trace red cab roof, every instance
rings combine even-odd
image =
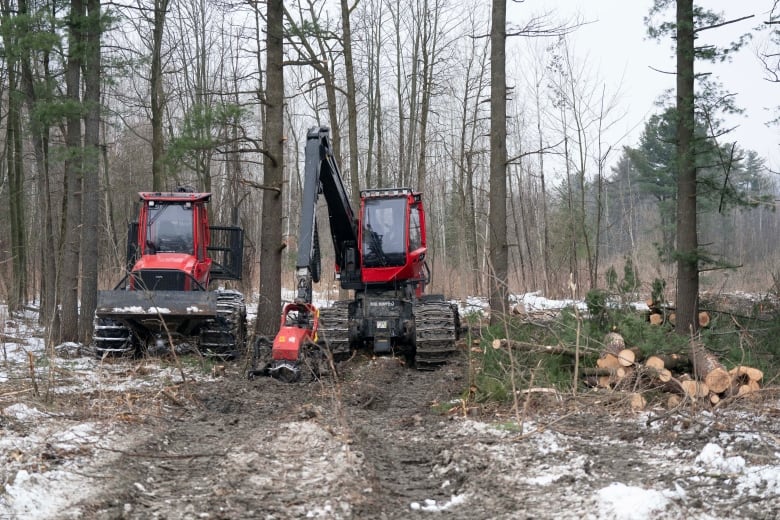
[[[178,202],[209,202],[212,193],[204,192],[200,193],[190,192],[139,192],[139,196],[142,201]]]

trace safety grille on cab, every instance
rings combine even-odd
[[[164,290],[171,290],[175,291],[185,290],[186,276],[184,272],[171,270],[143,270],[137,274],[137,281],[138,285],[137,289],[142,290],[153,290],[157,291]]]

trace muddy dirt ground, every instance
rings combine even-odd
[[[545,391],[522,396],[520,409],[466,405],[469,369],[465,354],[436,372],[418,372],[391,358],[356,358],[339,366],[339,377],[290,385],[268,378],[247,379],[245,362],[226,363],[224,373],[205,373],[197,366],[159,368],[157,362],[119,361],[61,366],[55,374],[63,383],[52,387],[53,395],[33,397],[24,376],[0,386],[0,454],[4,462],[0,518],[192,519],[201,518],[335,518],[400,519],[433,516],[456,519],[497,518],[775,518],[780,508],[780,401],[774,392],[714,409],[688,404],[672,411],[651,404],[649,411],[632,413],[625,397],[616,393],[591,392],[575,397]]]

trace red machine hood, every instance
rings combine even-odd
[[[192,255],[181,253],[158,253],[153,255],[146,255],[139,260],[135,265],[133,269],[135,271],[149,269],[160,269],[175,270],[193,274],[197,260]]]

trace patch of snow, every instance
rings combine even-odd
[[[24,469],[20,469],[16,474],[12,482],[5,486],[5,494],[0,500],[0,509],[14,517],[39,518],[56,518],[64,506],[69,503],[68,496],[78,496],[84,483],[82,478],[65,471],[56,470],[43,473],[31,473]],[[57,490],[56,494],[51,492]]]
[[[128,306],[126,307],[114,307],[112,311],[115,313],[124,313],[137,314],[144,313],[143,307],[139,306]]]
[[[95,423],[81,423],[75,425],[68,429],[54,434],[51,440],[52,444],[63,449],[70,449],[76,447],[81,444],[96,444],[100,438],[96,434]]]
[[[449,500],[445,502],[438,502],[432,499],[425,499],[422,504],[418,502],[413,502],[410,504],[410,508],[415,511],[432,512],[440,512],[445,511],[455,506],[465,503],[467,495],[463,494],[451,496]]]
[[[113,310],[114,313],[128,314],[171,314],[171,309],[162,307],[151,306],[146,309],[141,306],[128,306],[124,307],[114,307]]]
[[[544,455],[563,451],[564,448],[558,443],[559,437],[557,433],[548,430],[546,430],[531,436],[536,444],[539,452]]]
[[[509,436],[510,432],[494,424],[466,419],[460,423],[457,433],[464,436],[472,436],[478,434],[486,434],[498,437],[504,437]]]
[[[597,501],[599,509],[599,519],[610,520],[644,520],[650,518],[661,518],[671,500],[662,492],[655,490],[650,490],[634,486],[630,486],[620,483],[614,483],[597,491]]]
[[[22,403],[16,403],[2,409],[2,414],[8,417],[12,417],[20,421],[26,421],[47,416],[46,414],[34,408],[28,406]]]
[[[60,422],[57,417],[39,412],[33,413],[29,411],[15,415],[26,420],[27,425],[36,427],[36,431],[15,435],[10,432],[0,438],[0,452],[7,458],[4,471],[0,473],[4,481],[3,491],[0,495],[0,517],[45,519],[50,518],[61,518],[64,509],[91,495],[99,486],[90,478],[85,476],[82,465],[94,462],[96,458],[104,460],[107,452],[96,454],[92,449],[99,441],[113,435],[113,431],[98,432],[99,426],[94,423],[69,424]],[[37,463],[38,453],[45,446],[46,451],[53,450],[61,459],[56,470]],[[12,405],[12,411],[23,412],[21,405]]]
[[[576,307],[581,310],[586,310],[586,306],[584,302],[572,299],[554,300],[541,296],[541,291],[534,292],[510,296],[510,300],[518,303],[522,303],[527,311],[540,310],[561,310],[565,308]]]
[[[725,457],[723,448],[716,444],[712,443],[708,443],[702,450],[700,454],[696,457],[695,462],[700,463],[712,469],[726,473],[743,473],[746,463],[744,458],[740,456]]]
[[[547,473],[547,474],[534,477],[529,477],[524,479],[529,485],[545,486],[549,485],[555,482],[560,479],[564,475],[560,474]]]
[[[737,488],[740,494],[756,495],[767,498],[780,496],[780,467],[776,466],[763,466],[756,468],[747,469],[737,480]]]

